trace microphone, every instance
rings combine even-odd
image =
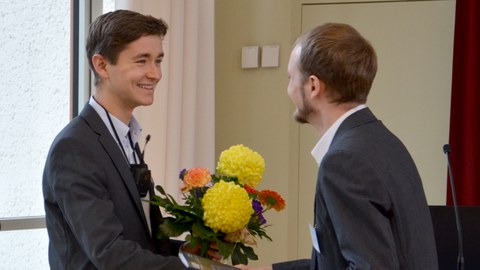
[[[452,169],[450,163],[450,158],[449,153],[450,155],[451,148],[449,144],[445,144],[443,147],[443,151],[446,155],[450,182],[453,202],[454,209],[456,222],[458,242],[459,249],[458,247],[457,269],[459,270],[463,270],[464,268],[463,244],[462,233],[457,204]]]
[[[144,154],[147,143],[149,142],[151,137],[149,133],[146,137],[144,147],[142,153],[141,151],[141,156],[142,160],[144,158]]]

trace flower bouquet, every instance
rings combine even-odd
[[[182,190],[184,196],[185,204],[178,204],[172,196],[167,194],[160,185],[155,187],[161,195],[151,197],[151,203],[162,207],[170,216],[164,218],[164,222],[159,227],[157,237],[161,239],[179,236],[187,231],[186,240],[191,247],[200,247],[200,255],[209,258],[207,251],[212,244],[216,244],[219,253],[225,259],[231,258],[232,264],[248,264],[248,260],[257,260],[258,258],[253,249],[257,238],[265,238],[272,240],[267,234],[265,230],[267,226],[263,213],[272,208],[279,212],[285,208],[285,201],[277,192],[269,190],[256,190],[255,188],[261,181],[265,166],[264,160],[260,154],[242,145],[235,145],[224,151],[220,155],[215,174],[211,174],[207,168],[195,168],[181,171],[179,177],[184,183]]]

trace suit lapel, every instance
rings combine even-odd
[[[86,104],[80,115],[87,123],[95,133],[99,135],[98,140],[111,159],[127,189],[128,190],[132,201],[136,206],[144,222],[144,226],[148,232],[148,227],[145,214],[142,206],[140,197],[128,164],[116,141],[114,140],[109,131],[100,117],[94,109],[90,105]]]

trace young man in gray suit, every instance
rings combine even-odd
[[[273,269],[317,269],[327,270],[350,269],[373,269],[438,270],[436,248],[432,223],[421,180],[413,160],[400,140],[379,121],[365,104],[377,69],[376,55],[370,43],[349,25],[330,23],[317,27],[301,36],[297,41],[291,54],[288,66],[289,83],[288,94],[296,107],[294,117],[298,122],[311,124],[318,132],[320,140],[311,152],[319,166],[316,188],[313,236],[314,249],[310,260],[305,260],[274,264]],[[272,269],[270,266],[258,269]]]
[[[135,107],[151,105],[154,99],[155,87],[162,77],[161,64],[164,54],[162,42],[167,30],[167,24],[162,20],[130,11],[120,10],[102,15],[91,24],[87,45],[87,53],[90,67],[95,76],[95,93],[78,117],[72,120],[56,137],[48,154],[43,177],[43,189],[47,228],[49,236],[49,262],[52,269],[185,269],[178,258],[170,255],[178,253],[178,247],[172,246],[173,241],[157,241],[152,235],[161,216],[158,209],[141,200],[152,193],[152,183],[137,144],[142,129],[132,114]]]

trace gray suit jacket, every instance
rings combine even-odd
[[[414,163],[406,148],[367,108],[354,113],[343,122],[336,133],[329,149],[319,167],[315,199],[315,226],[321,253],[313,249],[310,269],[334,270],[341,269],[394,269],[415,270],[425,269],[434,270],[438,269],[437,255],[432,223],[421,180]],[[297,262],[291,262],[277,266],[273,269],[294,269]],[[305,263],[301,262],[305,270]]]
[[[157,249],[150,234],[140,198],[128,165],[120,149],[101,119],[92,107],[87,104],[79,116],[72,120],[55,139],[48,154],[43,177],[43,189],[47,228],[50,240],[49,249],[49,260],[51,269],[185,269],[177,257],[169,256],[169,250],[160,251],[163,255],[156,254]]]

